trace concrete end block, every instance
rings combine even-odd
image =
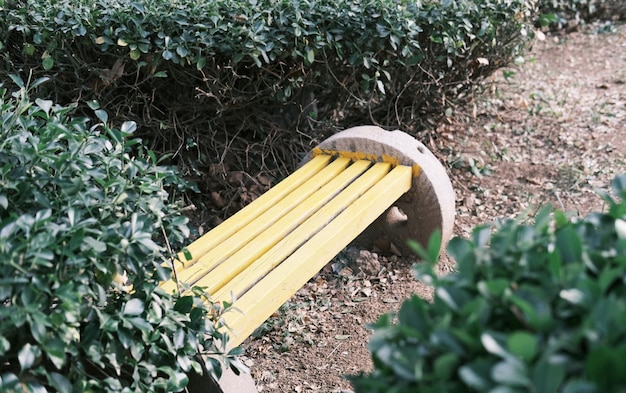
[[[368,157],[374,157],[380,161],[397,160],[398,164],[411,166],[415,169],[412,189],[403,196],[386,212],[377,219],[356,241],[362,243],[368,243],[380,237],[388,237],[403,253],[411,253],[410,249],[406,244],[410,238],[425,246],[433,232],[438,229],[442,232],[442,245],[444,246],[452,236],[455,216],[455,194],[445,168],[426,146],[411,136],[399,130],[388,131],[376,126],[360,126],[348,129],[332,136],[318,145],[314,151],[327,151],[355,153],[364,153]],[[313,151],[307,158],[308,160],[313,156]]]

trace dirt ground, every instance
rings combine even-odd
[[[550,203],[557,207],[583,215],[604,208],[594,189],[606,189],[615,174],[626,173],[626,26],[597,24],[566,34],[547,35],[536,41],[533,48],[516,67],[500,71],[485,84],[486,91],[467,107],[460,108],[426,140],[422,140],[446,166],[456,192],[456,209],[455,236],[467,236],[476,225],[490,222],[499,217],[514,217],[523,212],[531,214],[540,206]],[[343,392],[351,390],[345,376],[372,369],[367,344],[370,333],[365,325],[375,321],[380,314],[395,310],[412,292],[427,298],[432,295],[429,288],[413,279],[410,268],[414,258],[379,255],[373,250],[348,250],[342,253],[300,291],[258,330],[258,334],[244,343],[244,361],[250,368],[260,392]],[[439,267],[442,273],[454,270],[454,263],[443,254]]]

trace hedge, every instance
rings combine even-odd
[[[0,77],[18,69],[24,79],[32,71],[35,78],[48,75],[54,82],[36,92],[40,97],[66,103],[96,100],[117,119],[137,121],[141,133],[160,143],[160,149],[181,154],[200,149],[206,161],[224,160],[223,150],[236,151],[239,157],[249,155],[246,165],[262,167],[266,158],[292,164],[300,151],[295,151],[312,138],[311,129],[326,131],[357,124],[372,123],[418,131],[435,123],[445,112],[467,99],[467,91],[520,53],[533,35],[527,24],[532,23],[535,0],[447,0],[443,1],[391,0],[175,0],[6,0],[0,10],[0,54],[6,61]]]
[[[357,392],[420,392],[429,393],[480,392],[593,393],[626,391],[626,375],[622,372],[626,351],[626,209],[626,174],[612,181],[615,198],[607,193],[601,194],[606,203],[606,211],[592,213],[582,219],[548,207],[542,209],[531,223],[509,219],[495,224],[477,227],[470,239],[455,238],[449,243],[448,250],[457,263],[457,271],[439,278],[432,270],[437,258],[437,242],[433,241],[432,252],[419,252],[429,262],[414,267],[418,278],[434,285],[434,299],[432,303],[415,296],[403,302],[396,318],[384,314],[374,326],[374,333],[369,344],[374,362],[374,371],[351,378]]]
[[[136,125],[128,121],[116,129],[75,115],[75,107],[56,104],[49,100],[28,98],[29,89],[43,88],[44,80],[36,80],[28,85],[14,75],[13,82],[21,88],[11,92],[0,88],[0,392],[161,392],[180,391],[187,385],[189,373],[207,370],[218,376],[224,366],[237,366],[236,351],[225,353],[227,336],[220,331],[222,306],[213,304],[199,288],[184,294],[168,294],[158,288],[159,282],[170,277],[168,242],[177,250],[189,235],[186,218],[180,215],[180,205],[173,202],[173,194],[186,185],[175,169],[160,165],[154,154],[140,146],[140,141],[132,136]],[[106,120],[107,113],[91,103],[102,119]]]
[[[548,26],[555,28],[566,27],[570,24],[576,25],[582,22],[591,22],[595,20],[613,21],[622,20],[626,20],[626,2],[619,0],[540,0],[538,9],[540,16],[539,21],[541,25]]]

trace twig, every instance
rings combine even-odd
[[[333,353],[337,351],[337,349],[344,343],[339,343],[327,356],[327,358],[331,358],[330,357]]]
[[[176,287],[179,294],[182,293],[182,292],[178,278],[175,263],[175,257],[172,249],[167,235],[163,226],[161,228],[166,244],[170,257],[171,265],[174,276],[175,281],[176,283]]]

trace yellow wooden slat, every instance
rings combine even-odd
[[[237,346],[311,278],[342,249],[411,187],[412,169],[406,166],[398,166],[373,187],[364,194],[318,233],[235,302],[238,311],[226,313],[224,319],[234,334],[229,343],[229,347]]]
[[[252,285],[261,279],[270,271],[283,261],[307,240],[311,238],[329,222],[386,175],[390,169],[390,164],[376,164],[326,204],[314,214],[285,235],[281,235],[281,240],[260,257],[255,258],[252,264],[234,278],[230,278],[227,284],[217,292],[209,292],[214,294],[213,299],[218,302],[224,301],[231,301],[232,296],[239,297]],[[214,281],[219,280],[217,269],[197,284],[210,285]],[[348,229],[341,234],[342,237],[349,237],[348,242],[354,238],[352,231]],[[366,161],[358,161],[354,165],[360,164],[364,166],[370,163]],[[237,253],[232,256],[236,263],[239,258]],[[225,269],[229,266],[224,263]],[[276,227],[280,228],[277,222]],[[225,274],[225,271],[219,274]]]
[[[219,244],[275,204],[287,194],[301,185],[326,166],[331,158],[330,156],[319,156],[312,160],[266,192],[261,195],[254,201],[254,205],[249,204],[218,226],[190,244],[186,248],[193,258],[187,261],[182,251],[178,255],[178,261],[175,267],[179,270],[194,263],[209,250]]]
[[[350,160],[346,158],[337,158],[306,181],[282,198],[275,202],[253,220],[248,220],[247,224],[227,237],[220,235],[219,230],[226,222],[215,228],[219,237],[223,240],[211,248],[207,248],[205,255],[201,256],[198,261],[190,266],[186,266],[182,271],[177,271],[177,277],[179,281],[192,285],[200,278],[217,266],[224,260],[243,247],[253,238],[264,231],[284,215],[339,174],[350,164]],[[161,284],[162,288],[169,292],[174,291],[177,287],[173,279]],[[248,206],[254,207],[258,204],[254,202]],[[206,240],[215,243],[212,239]]]
[[[344,189],[364,172],[372,163],[367,161],[359,161],[350,166],[297,206],[277,220],[257,236],[251,239],[240,249],[209,272],[203,271],[194,276],[187,277],[186,283],[202,287],[210,294],[214,294],[227,283],[271,248],[282,239],[301,225],[305,220],[323,207],[336,195]]]

